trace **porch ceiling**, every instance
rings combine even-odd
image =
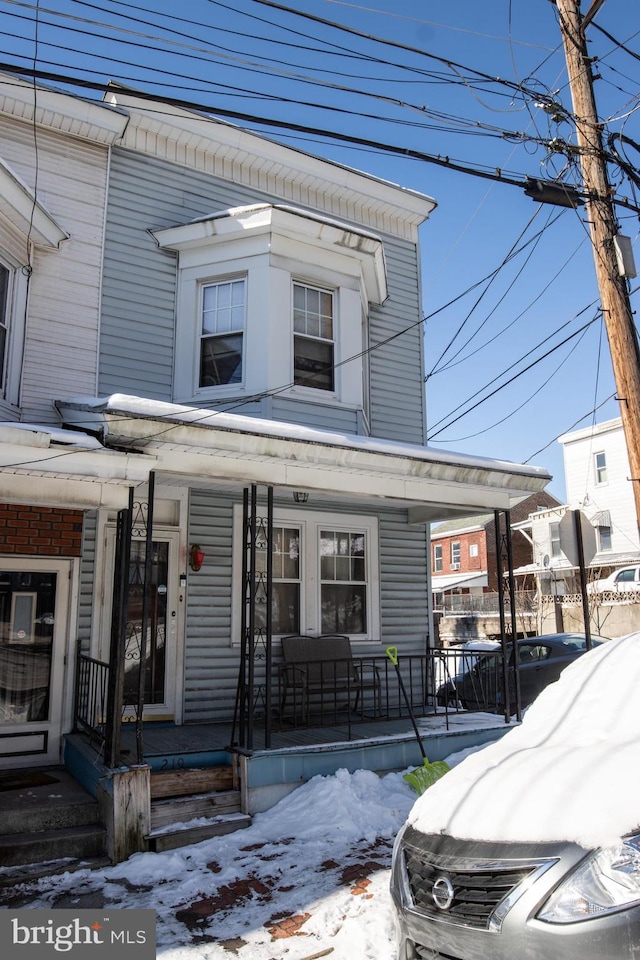
[[[151,469],[184,483],[243,485],[250,483],[271,485],[281,490],[307,490],[315,497],[345,497],[364,502],[390,501],[410,509],[410,521],[422,523],[471,512],[508,508],[521,499],[544,488],[551,478],[545,469],[459,455],[419,446],[322,430],[121,395],[101,399],[81,398],[56,403],[65,425],[87,430],[100,437],[105,446],[153,456],[155,464]]]

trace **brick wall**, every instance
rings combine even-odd
[[[83,518],[82,511],[10,504],[0,504],[0,553],[4,554],[47,557],[79,557],[81,553]]]

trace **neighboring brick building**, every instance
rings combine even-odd
[[[479,594],[498,591],[495,525],[493,512],[447,521],[431,528],[432,593],[472,593]],[[549,493],[542,491],[523,500],[511,510],[511,522],[516,523],[526,519],[530,514],[559,505],[559,501]],[[530,541],[519,531],[514,531],[512,536],[513,564],[514,568],[530,563],[532,559],[532,549]]]

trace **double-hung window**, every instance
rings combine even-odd
[[[378,526],[376,518],[353,515],[334,515],[322,512],[281,508],[274,511],[272,546],[272,632],[274,636],[293,634],[344,634],[363,641],[379,638]],[[239,626],[242,601],[242,507],[234,509],[234,642],[239,642]],[[256,555],[256,630],[261,631],[266,626],[267,578],[267,539],[261,535]]]
[[[293,283],[294,372],[294,383],[298,385],[329,391],[334,391],[334,296],[332,291],[297,283]]]
[[[300,528],[293,526],[274,526],[272,546],[272,632],[277,635],[300,633],[301,572],[300,541]],[[256,575],[257,579],[256,600],[256,625],[259,629],[266,627],[267,544],[265,539],[261,539],[256,556]]]
[[[459,541],[451,541],[451,551],[450,555],[451,559],[451,569],[460,569],[461,553],[461,545]]]
[[[443,549],[442,544],[434,544],[433,551],[433,568],[434,572],[442,572],[443,568]]]
[[[246,312],[246,278],[203,284],[202,291],[199,387],[214,387],[241,383],[243,376],[243,347]]]
[[[605,484],[607,481],[607,473],[606,454],[603,452],[597,452],[594,456],[595,481],[597,485]]]
[[[355,533],[343,530],[321,530],[319,543],[320,559],[320,597],[321,633],[356,634],[367,634],[367,599],[366,532]]]
[[[552,522],[549,526],[551,553],[551,557],[557,557],[561,555],[561,547],[560,524],[559,522]]]

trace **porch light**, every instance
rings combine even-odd
[[[294,491],[293,494],[294,501],[297,503],[306,503],[308,500],[308,493],[303,491]]]
[[[193,571],[197,572],[200,571],[206,555],[198,544],[193,544],[190,549],[189,559],[190,567]]]

